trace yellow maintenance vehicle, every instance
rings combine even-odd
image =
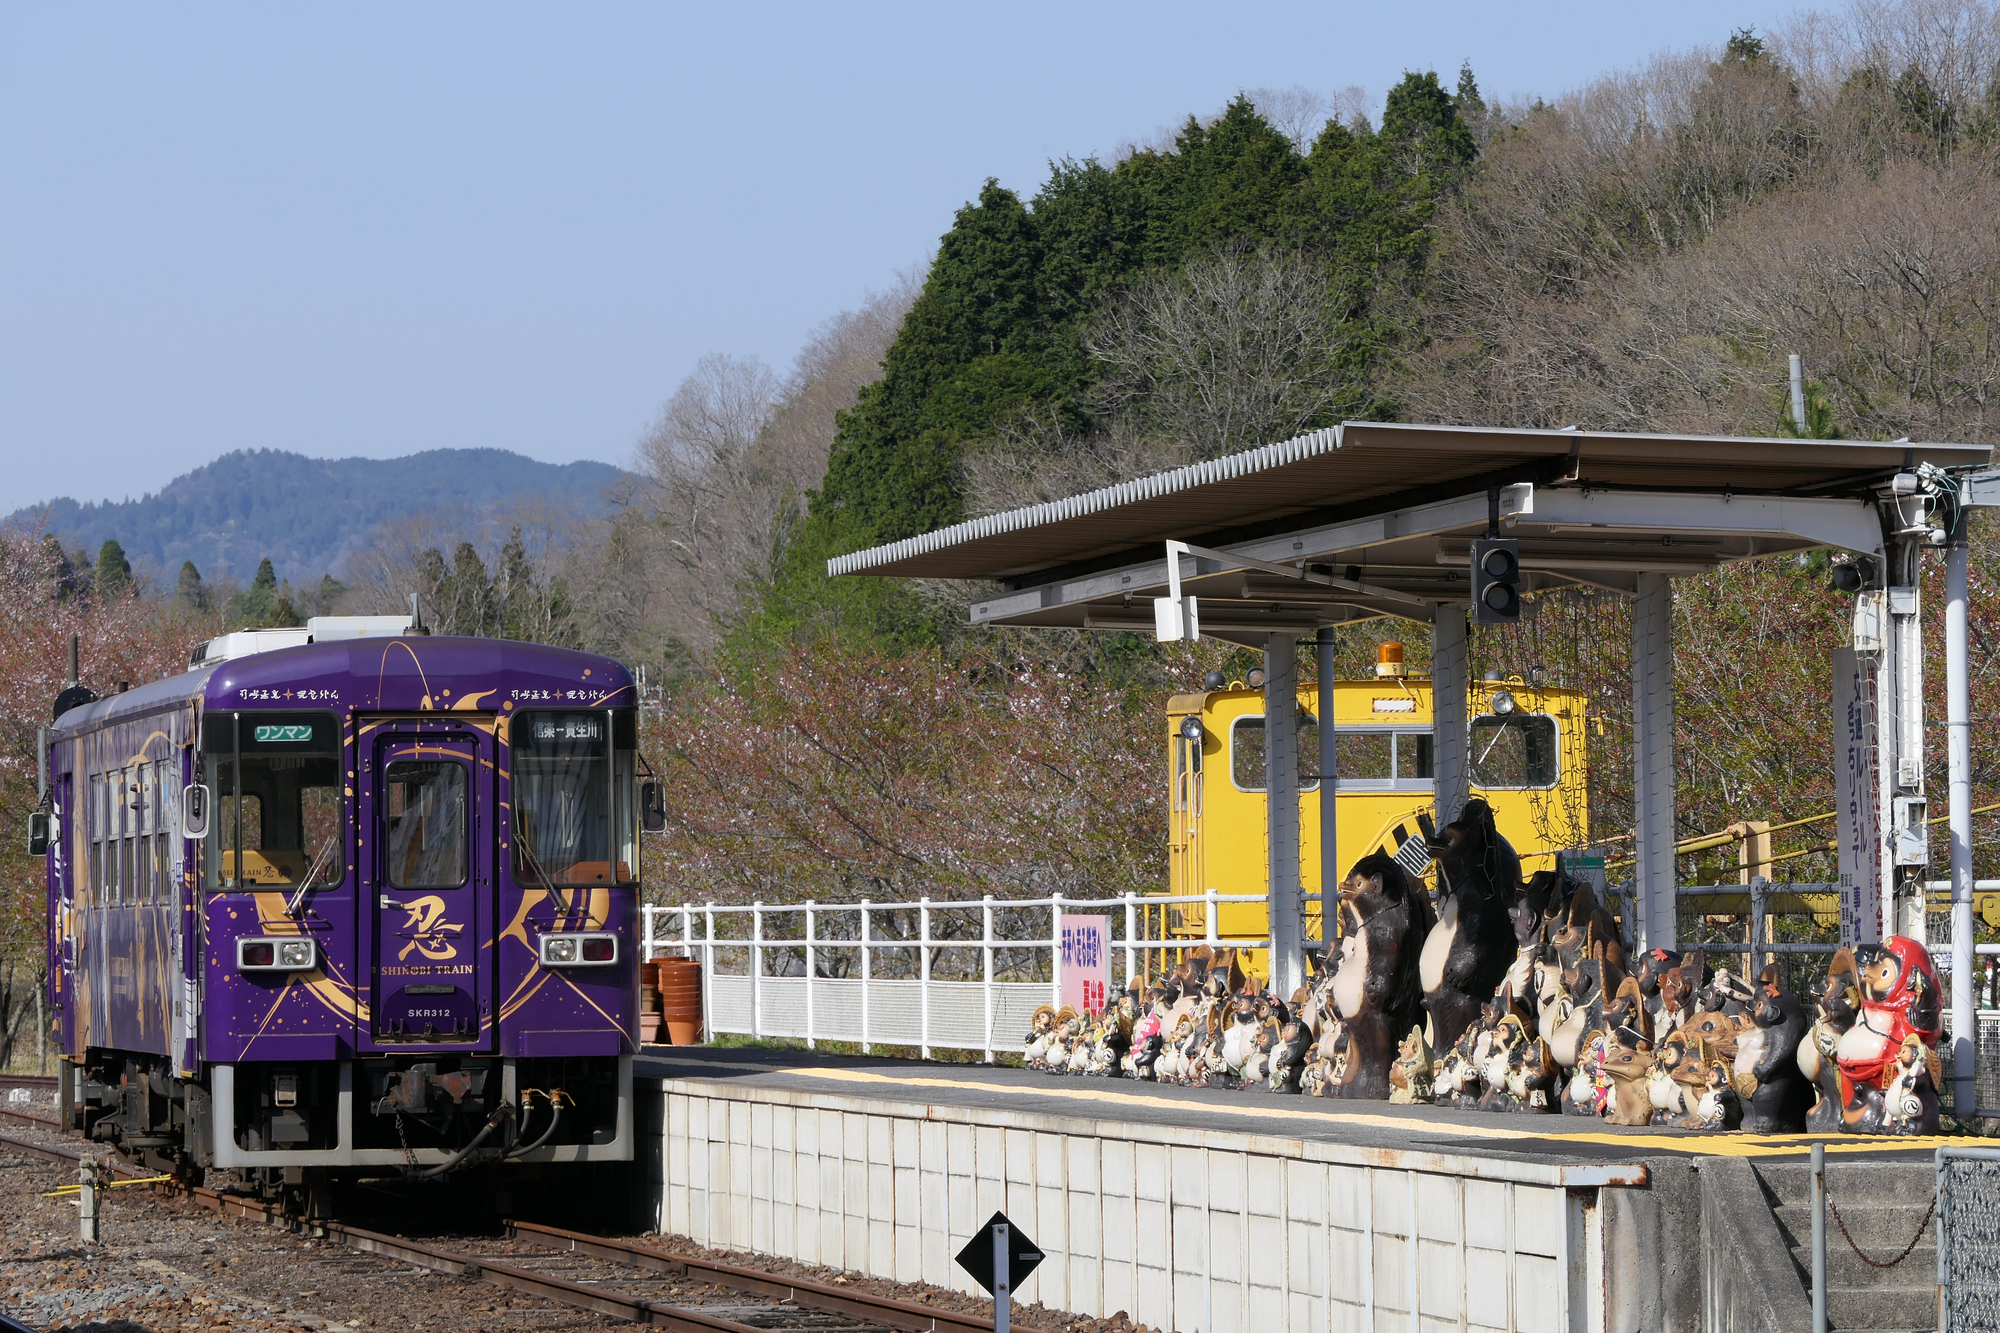
[[[1170,896],[1264,894],[1268,891],[1263,690],[1235,681],[1199,693],[1174,695],[1167,706]],[[1521,855],[1524,873],[1548,867],[1559,850],[1583,846],[1588,834],[1585,693],[1512,677],[1476,682],[1469,690],[1471,791],[1491,804],[1499,827]],[[1431,680],[1404,674],[1402,645],[1382,644],[1376,679],[1337,681],[1332,690],[1336,730],[1338,847],[1343,868],[1378,848],[1394,855],[1408,838],[1422,838],[1433,808],[1433,718]],[[1322,693],[1317,685],[1301,685],[1299,696],[1301,882],[1309,941],[1322,939],[1318,906],[1320,806],[1317,775]],[[1223,941],[1265,939],[1268,919],[1264,902],[1218,903],[1216,936]],[[1156,927],[1167,938],[1207,939],[1206,903],[1170,904]],[[1250,956],[1250,970],[1261,973],[1264,959],[1261,950]]]

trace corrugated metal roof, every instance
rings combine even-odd
[[[1988,464],[1991,446],[1900,441],[1888,443],[1533,430],[1390,423],[1350,422],[1282,442],[1055,501],[984,517],[828,561],[828,573],[970,579],[1017,579],[1037,572],[1100,562],[1171,538],[1213,544],[1229,536],[1398,509],[1431,497],[1469,492],[1506,479],[1604,489],[1752,494],[1824,495],[1855,491],[1917,461],[1952,467]]]

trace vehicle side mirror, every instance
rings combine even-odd
[[[646,781],[641,784],[642,827],[648,831],[661,831],[667,826],[667,816],[664,806],[662,784],[657,781]]]
[[[29,854],[33,856],[45,856],[52,838],[53,816],[48,812],[32,812],[29,817]]]
[[[180,811],[181,834],[184,838],[198,840],[204,838],[208,831],[210,815],[210,792],[204,784],[188,784],[183,790]]]

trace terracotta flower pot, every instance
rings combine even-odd
[[[656,960],[661,1014],[671,1045],[695,1045],[701,1042],[702,1008],[701,965],[694,960],[668,957]]]

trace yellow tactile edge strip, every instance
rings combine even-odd
[[[1068,1079],[1050,1075],[1051,1087],[1035,1089],[1030,1095],[1104,1104],[1155,1107],[1180,1111],[1207,1109],[1268,1120],[1364,1126],[1432,1138],[1506,1140],[1532,1139],[1605,1145],[1640,1153],[1667,1152],[1720,1156],[1761,1157],[1801,1153],[1815,1141],[1824,1142],[1829,1153],[1858,1154],[1912,1150],[1933,1150],[1942,1144],[1969,1142],[1963,1138],[1939,1136],[1905,1137],[1869,1136],[1753,1135],[1739,1132],[1679,1136],[1513,1128],[1477,1123],[1441,1125],[1434,1122],[1348,1111],[1314,1110],[1282,1105],[1214,1106],[1124,1091],[1106,1079],[1101,1087],[1073,1086]],[[972,1079],[942,1079],[919,1074],[891,1075],[834,1067],[782,1066],[647,1054],[642,1059],[690,1067],[795,1076],[838,1083],[905,1090],[927,1088],[1020,1094],[1019,1086]],[[1516,1114],[1491,1118],[1513,1122],[1544,1119]]]

